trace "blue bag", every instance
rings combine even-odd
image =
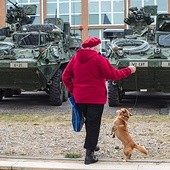
[[[83,114],[79,111],[77,106],[76,104],[73,96],[71,96],[70,98],[69,96],[69,101],[72,107],[72,125],[75,132],[80,132],[83,126],[84,122],[84,118]]]

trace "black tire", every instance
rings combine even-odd
[[[108,103],[109,107],[111,107],[118,106],[120,103],[121,99],[120,98],[119,89],[117,84],[110,80],[108,82]]]
[[[64,84],[62,85],[63,89],[63,102],[66,102],[68,99],[69,94],[67,89]]]
[[[4,97],[12,97],[14,93],[12,89],[5,89],[4,92]]]
[[[14,94],[15,95],[20,95],[21,93],[21,89],[15,89],[13,90]]]
[[[49,87],[49,96],[50,104],[54,106],[61,106],[63,101],[63,92],[62,87],[63,83],[61,81],[61,77],[62,71],[60,70],[58,70],[55,74],[52,79],[52,83]]]
[[[0,101],[2,101],[4,94],[2,90],[0,90]]]

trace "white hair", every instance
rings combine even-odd
[[[97,44],[99,45],[89,48],[91,49],[97,51],[95,52],[100,52],[100,44]]]

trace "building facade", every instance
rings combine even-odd
[[[16,3],[20,6],[24,5],[33,4],[37,5],[37,13],[35,17],[35,23],[44,23],[44,19],[49,18],[55,18],[55,14],[66,22],[70,22],[72,30],[75,33],[81,34],[83,40],[89,36],[95,36],[99,37],[103,40],[103,30],[107,28],[126,28],[127,26],[124,22],[124,18],[128,16],[129,7],[138,7],[138,9],[146,5],[158,5],[157,9],[158,13],[169,12],[170,14],[170,0],[9,0],[1,0],[0,12],[1,10],[0,21],[0,28],[6,25],[5,21],[6,15],[6,11],[11,5],[10,1],[15,4]]]

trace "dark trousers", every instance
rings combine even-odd
[[[79,109],[83,114],[85,118],[85,123],[86,135],[85,139],[84,148],[90,150],[94,150],[98,142],[99,135],[101,122],[102,115],[104,107],[104,104],[78,104],[77,102],[77,105]]]

